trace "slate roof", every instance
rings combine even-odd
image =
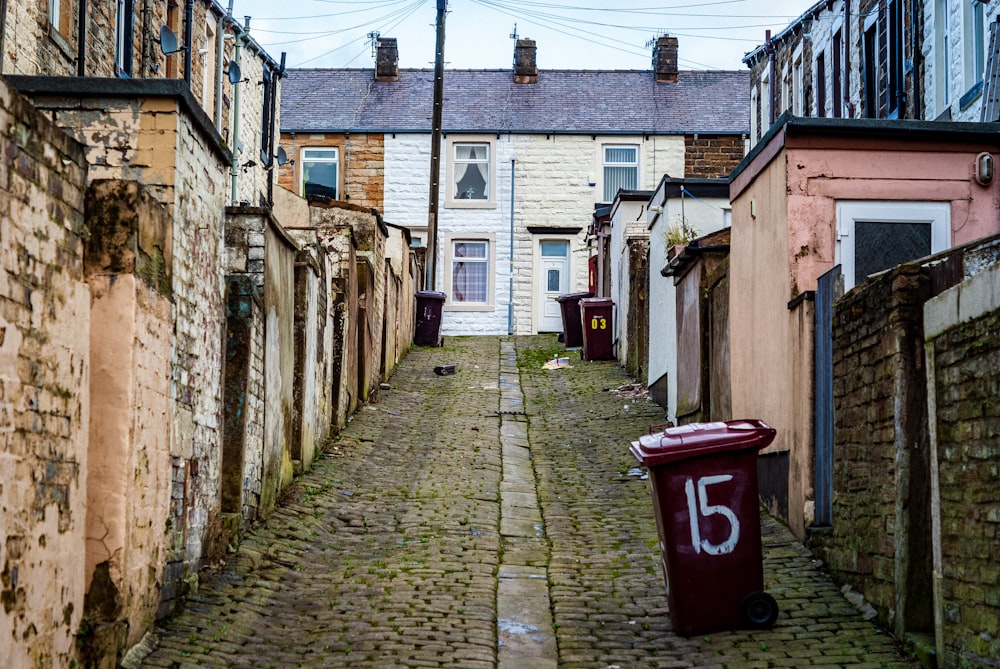
[[[537,84],[515,84],[511,70],[445,70],[443,125],[444,131],[598,134],[739,134],[749,132],[749,71],[681,71],[676,83],[656,83],[652,71],[540,70]],[[375,82],[373,69],[292,69],[282,83],[281,128],[283,132],[430,132],[433,94],[433,69],[402,69],[397,82]]]

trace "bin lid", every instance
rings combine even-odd
[[[643,466],[650,467],[702,456],[750,449],[759,450],[771,444],[777,431],[758,419],[744,419],[722,422],[694,423],[668,429],[662,432],[643,436],[631,444],[630,451]]]
[[[613,305],[613,300],[608,297],[590,297],[586,298],[580,299],[580,303],[581,307],[586,306],[598,306]]]
[[[420,298],[445,300],[447,295],[443,292],[426,290],[422,290],[415,293],[416,297]]]
[[[594,294],[590,292],[577,292],[575,293],[561,294],[554,299],[559,302],[563,302],[567,301],[578,300],[582,298],[589,298]]]

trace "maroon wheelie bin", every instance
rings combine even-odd
[[[563,342],[566,348],[576,348],[583,346],[582,320],[579,307],[579,301],[584,298],[589,298],[593,294],[589,292],[578,292],[559,295],[556,299],[560,306],[563,328]]]
[[[759,629],[771,628],[778,616],[778,607],[773,597],[763,591],[763,568],[757,469],[757,452],[772,442],[776,431],[760,420],[751,419],[709,423],[694,423],[643,436],[631,444],[630,452],[648,469],[664,568],[670,616],[676,632],[688,636],[715,630],[744,628]]]
[[[579,304],[583,331],[582,336],[582,357],[586,360],[609,360],[614,358],[612,334],[612,315],[614,303],[610,298],[603,297],[581,298]]]
[[[446,293],[435,291],[423,290],[416,292],[416,319],[414,335],[414,344],[420,346],[429,346],[436,347],[442,345],[440,334],[443,306],[446,299]]]

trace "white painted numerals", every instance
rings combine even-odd
[[[740,533],[740,522],[732,509],[723,505],[709,505],[706,489],[710,486],[727,482],[733,479],[732,474],[722,474],[698,478],[697,484],[692,478],[688,478],[685,483],[685,490],[687,498],[692,542],[695,552],[699,554],[704,551],[707,555],[723,555],[731,553],[735,548],[738,542]],[[720,544],[713,544],[706,539],[702,539],[699,524],[699,514],[706,517],[715,514],[721,515],[729,521],[731,528],[728,538]],[[695,491],[697,485],[697,502]]]

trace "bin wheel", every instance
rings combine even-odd
[[[779,609],[776,600],[766,592],[753,592],[744,599],[740,608],[740,616],[745,625],[753,629],[770,629],[775,623],[779,613]]]

